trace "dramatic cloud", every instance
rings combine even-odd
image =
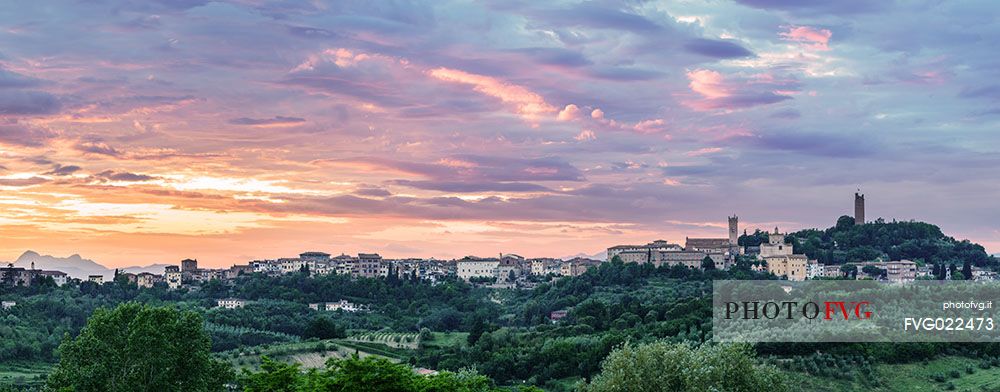
[[[306,250],[353,253],[380,250],[386,257],[492,254],[501,251],[541,257],[597,252],[613,244],[695,236],[724,236],[724,213],[737,213],[748,228],[781,226],[781,230],[828,226],[851,208],[851,196],[859,186],[867,193],[871,216],[932,221],[957,238],[968,238],[1000,253],[999,221],[1000,87],[995,83],[998,55],[989,49],[1000,33],[1000,22],[989,5],[947,2],[739,0],[735,2],[523,2],[513,6],[493,2],[405,1],[386,7],[364,2],[152,2],[110,0],[95,2],[20,2],[0,5],[6,28],[0,38],[0,189],[0,261],[40,247],[50,253],[82,253],[109,263],[164,262],[195,256],[211,267],[256,258],[285,257]]]
[[[581,141],[589,141],[596,140],[596,134],[591,130],[583,130],[573,138],[576,140]]]
[[[0,90],[0,115],[38,115],[53,114],[59,111],[61,105],[55,96],[45,92],[21,90]]]
[[[716,58],[723,58],[721,59],[748,57],[755,56],[752,52],[734,42],[716,40],[700,39],[695,39],[684,45],[685,49],[693,53]]]
[[[429,71],[429,76],[445,81],[471,85],[475,91],[497,98],[503,102],[514,106],[517,113],[527,120],[536,121],[545,115],[556,112],[556,108],[549,104],[539,95],[522,86],[511,84],[492,77],[468,73],[463,71],[445,68],[437,68]]]
[[[326,162],[330,164],[353,168],[386,169],[441,180],[454,180],[458,179],[484,181],[583,181],[583,174],[579,169],[556,157],[546,157],[530,159],[468,155],[452,155],[431,163],[402,161],[373,157]]]
[[[126,172],[117,172],[108,170],[95,174],[94,176],[100,179],[113,181],[126,182],[138,182],[151,181],[157,177],[142,174],[138,174]]]
[[[581,115],[581,110],[577,106],[573,104],[569,104],[562,110],[558,113],[557,119],[561,121],[567,121],[579,119]]]
[[[828,43],[832,35],[831,31],[826,29],[819,29],[807,26],[786,26],[787,31],[779,33],[782,38],[786,40],[799,43],[806,47],[816,50],[824,51],[829,49]]]
[[[117,156],[121,155],[121,152],[105,143],[84,142],[74,146],[77,150],[82,152],[87,153],[111,156]]]
[[[708,70],[701,69],[688,72],[689,86],[692,91],[701,95],[705,99],[693,100],[686,103],[695,110],[709,110],[722,109],[731,110],[771,104],[791,99],[789,92],[794,92],[799,89],[798,82],[793,80],[777,81],[770,74],[751,79],[733,80],[727,80],[719,72]]]
[[[272,118],[264,118],[260,119],[243,117],[229,120],[229,124],[240,125],[244,125],[266,127],[276,127],[300,125],[304,123],[305,119],[296,117],[276,116]]]
[[[690,80],[689,85],[692,91],[702,95],[707,98],[722,98],[730,95],[728,88],[723,85],[724,81],[722,76],[719,72],[708,70],[700,69],[689,72],[687,75]]]
[[[42,184],[48,182],[49,180],[39,177],[32,177],[30,178],[0,178],[0,186],[13,187],[24,187]]]
[[[469,182],[447,181],[422,181],[396,180],[392,184],[414,188],[428,190],[433,190],[452,193],[491,192],[542,192],[551,191],[549,188],[531,183],[515,182]]]
[[[66,165],[56,164],[53,169],[43,174],[47,175],[62,176],[70,175],[81,170],[81,167],[74,165]]]
[[[33,87],[40,84],[40,80],[3,69],[0,69],[0,88],[18,88]]]
[[[54,132],[41,128],[19,123],[13,120],[4,121],[0,120],[0,143],[30,147],[37,147],[41,146],[48,140],[57,136]]]

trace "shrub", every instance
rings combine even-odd
[[[952,378],[958,378],[961,376],[961,372],[957,370],[952,370],[949,372],[949,376]]]
[[[970,365],[971,366],[967,366],[965,371],[966,371],[967,374],[974,374],[975,372],[975,371],[974,367]]]

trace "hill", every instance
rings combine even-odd
[[[997,258],[988,254],[983,246],[966,240],[958,240],[944,234],[938,226],[928,223],[913,221],[896,221],[886,222],[881,219],[860,225],[855,225],[853,217],[841,216],[835,226],[825,229],[807,229],[788,234],[785,241],[794,244],[796,253],[804,254],[824,264],[841,264],[849,262],[871,261],[880,258],[887,260],[900,260],[904,259],[927,263],[962,264],[967,261],[978,267],[997,266]],[[740,236],[740,245],[755,246],[768,240],[768,233],[757,231],[754,234]]]

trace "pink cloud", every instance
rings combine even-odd
[[[829,49],[828,43],[833,34],[830,30],[813,28],[808,26],[784,26],[789,30],[778,33],[784,40],[796,42],[808,48],[824,51]]]
[[[582,130],[578,135],[574,137],[575,140],[580,141],[589,141],[596,140],[596,134],[591,130]]]
[[[685,155],[693,157],[698,156],[706,155],[716,153],[722,151],[722,148],[714,147],[707,147],[687,152]]]
[[[304,71],[309,71],[313,70],[321,63],[326,62],[333,63],[342,68],[356,65],[360,62],[371,59],[371,55],[364,53],[356,53],[343,48],[337,48],[335,49],[328,49],[316,54],[309,55],[307,59],[291,70],[292,73]]]
[[[633,125],[633,130],[642,133],[651,133],[661,131],[665,128],[665,121],[662,119],[653,119],[641,121]]]
[[[578,106],[574,104],[570,104],[565,106],[565,108],[558,113],[557,119],[561,121],[568,121],[575,120],[580,118],[581,112]]]
[[[640,121],[636,123],[622,122],[616,121],[615,119],[607,118],[603,110],[599,108],[594,108],[590,115],[592,122],[596,123],[602,126],[606,129],[623,130],[629,130],[641,133],[652,133],[664,131],[666,122],[662,119],[649,119]]]
[[[707,98],[720,98],[730,96],[728,89],[724,84],[723,76],[719,72],[702,69],[697,69],[699,70],[689,71],[687,75],[690,81],[689,86],[691,90]]]
[[[688,98],[683,103],[694,110],[705,111],[720,109],[727,110],[735,110],[780,102],[791,98],[791,94],[799,91],[799,82],[793,79],[779,78],[769,74],[758,74],[746,76],[732,75],[728,78],[716,71],[701,69],[686,72],[689,79],[689,89],[702,97],[693,99]]]
[[[432,77],[444,81],[472,85],[474,90],[480,93],[500,99],[502,102],[513,105],[520,116],[529,121],[535,122],[544,115],[558,112],[557,108],[549,104],[538,94],[522,86],[509,83],[492,77],[469,73],[464,71],[440,67],[427,72]]]

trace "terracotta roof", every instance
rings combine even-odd
[[[723,248],[728,247],[731,245],[728,238],[687,238],[686,241],[685,249],[692,248]]]

